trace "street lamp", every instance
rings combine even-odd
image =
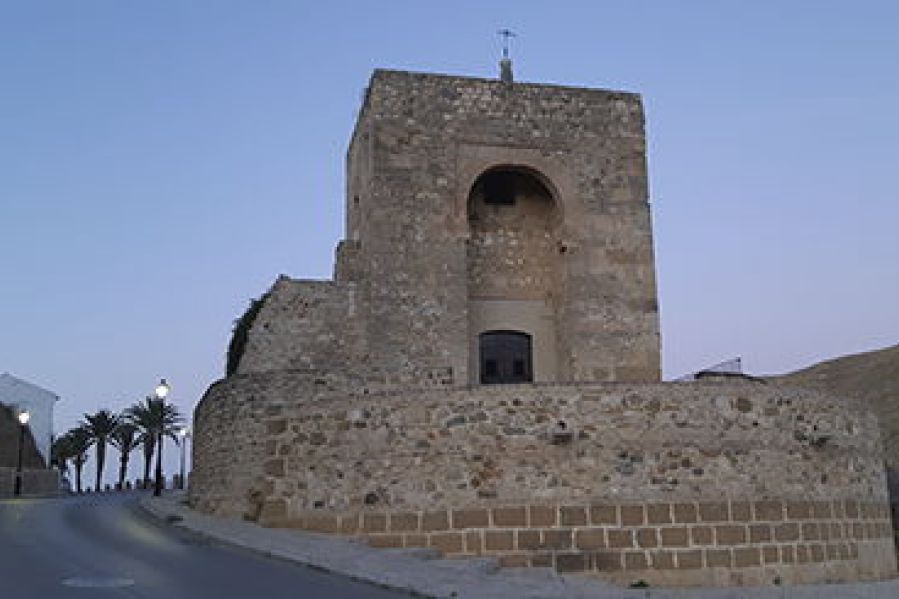
[[[14,486],[14,496],[20,496],[22,491],[23,461],[24,440],[27,426],[30,419],[30,413],[26,410],[21,410],[17,416],[19,423],[18,456],[16,474]]]
[[[155,395],[158,401],[161,403],[159,429],[157,432],[157,458],[155,475],[154,496],[161,496],[163,486],[162,473],[162,449],[164,426],[165,408],[165,399],[169,393],[170,387],[163,377],[155,389]]]
[[[186,446],[187,439],[190,437],[190,431],[189,427],[184,427],[177,432],[180,439],[181,450],[180,459],[180,466],[179,489],[183,490],[185,487],[185,468]]]

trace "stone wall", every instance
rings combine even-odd
[[[742,568],[746,583],[777,575],[783,582],[887,577],[895,571],[885,476],[880,459],[876,421],[869,415],[850,410],[844,402],[809,391],[759,383],[608,384],[502,386],[356,394],[347,383],[299,372],[279,374],[261,386],[259,378],[233,377],[213,386],[200,404],[194,452],[203,456],[192,482],[191,501],[202,509],[259,519],[262,523],[368,536],[375,545],[435,546],[450,554],[491,554],[509,563],[552,564],[561,569],[589,569],[616,580],[638,577],[665,583],[740,583],[712,571],[719,566]],[[671,574],[697,568],[698,574]]]
[[[352,283],[341,283],[330,281],[295,280],[282,276],[273,285],[249,332],[246,347],[237,372],[241,374],[288,369],[327,369],[352,361],[358,361],[362,352],[355,305],[355,289]]]

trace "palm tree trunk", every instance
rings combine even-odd
[[[76,489],[78,494],[82,494],[82,475],[83,461],[75,461],[76,481]]]
[[[162,433],[159,433],[157,443],[157,453],[155,484],[154,495],[158,497],[161,493],[163,485],[162,474],[162,451],[163,437]]]
[[[127,452],[123,451],[121,452],[120,463],[119,477],[118,484],[119,490],[124,490],[129,456]]]
[[[155,437],[153,435],[149,435],[144,441],[144,468],[143,485],[145,489],[149,485],[151,465],[154,451],[154,441]]]
[[[105,459],[105,442],[99,440],[96,445],[97,465],[95,490],[99,493],[102,489],[101,485],[102,483],[102,477]]]

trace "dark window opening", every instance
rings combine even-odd
[[[493,377],[498,376],[498,372],[497,361],[493,359],[485,359],[484,371],[485,375],[489,377]]]
[[[479,339],[480,365],[480,384],[499,384],[528,383],[533,381],[532,364],[532,346],[530,334],[512,331],[491,331],[480,334]]]
[[[484,200],[486,204],[499,205],[514,205],[517,189],[515,178],[515,173],[500,171],[487,175],[483,182]]]
[[[535,177],[524,172],[512,169],[504,169],[500,168],[486,172],[475,183],[473,191],[482,196],[484,204],[493,205],[514,205],[517,198],[527,196],[551,199],[551,195],[547,188]]]

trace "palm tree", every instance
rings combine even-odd
[[[118,484],[119,489],[123,489],[125,485],[125,481],[130,454],[140,443],[140,439],[138,435],[138,428],[134,423],[127,421],[122,417],[119,424],[108,441],[120,452],[120,466]]]
[[[137,404],[128,410],[128,415],[141,431],[141,440],[144,444],[145,470],[145,483],[149,478],[149,470],[154,446],[156,450],[156,479],[158,483],[162,478],[162,453],[164,437],[168,436],[178,443],[177,433],[183,420],[175,405],[167,403],[163,399],[148,397],[142,403]]]
[[[128,418],[138,429],[138,440],[142,444],[144,461],[143,486],[146,487],[149,483],[152,460],[155,451],[156,437],[154,433],[153,416],[153,411],[151,405],[154,399],[150,397],[146,397],[143,403],[139,402],[125,411]]]
[[[51,467],[55,467],[63,473],[67,473],[68,469],[68,460],[73,457],[73,450],[70,436],[64,434],[53,438],[51,446]]]
[[[102,489],[101,483],[105,460],[106,446],[120,422],[120,417],[111,411],[106,409],[102,409],[94,414],[84,414],[84,419],[80,424],[88,434],[91,442],[96,448],[97,465],[96,472],[96,483],[95,487],[98,492]]]
[[[71,459],[75,467],[76,481],[76,490],[79,495],[82,491],[81,477],[83,467],[88,458],[87,452],[91,444],[89,433],[82,427],[77,427],[68,431],[60,439],[60,443],[68,448],[69,459]]]

